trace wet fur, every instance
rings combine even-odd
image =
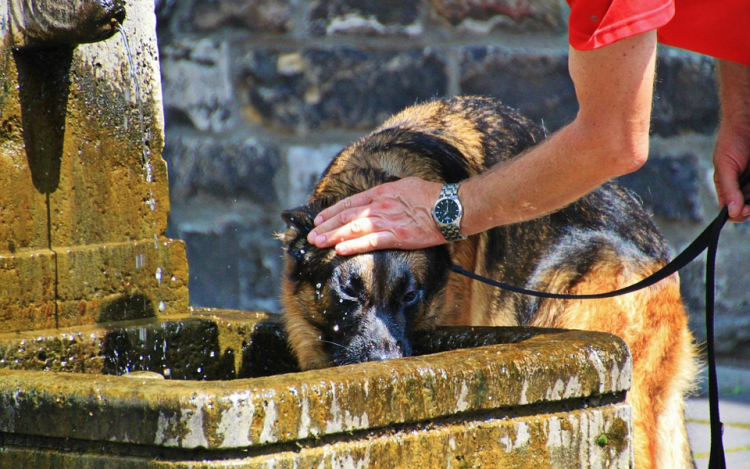
[[[383,251],[345,258],[309,245],[305,239],[317,212],[336,201],[386,181],[412,176],[439,182],[458,182],[510,159],[545,138],[542,129],[495,100],[469,97],[436,101],[406,109],[337,155],[323,174],[308,205],[283,213],[289,227],[281,237],[286,247],[286,266],[282,292],[285,325],[295,354],[303,370],[409,354],[409,331],[428,330],[437,325],[535,326],[593,330],[617,334],[629,344],[633,358],[633,384],[627,397],[633,408],[636,468],[672,468],[693,467],[684,422],[684,399],[693,382],[696,371],[695,354],[676,275],[640,292],[606,300],[584,301],[543,300],[500,290],[449,272],[451,261],[485,276],[524,287],[559,293],[595,293],[619,289],[651,274],[669,261],[668,249],[652,222],[631,193],[611,182],[560,211],[532,221],[497,228],[450,245],[415,251]],[[419,302],[407,305],[412,290],[419,290]]]

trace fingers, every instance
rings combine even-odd
[[[379,249],[389,249],[398,248],[398,242],[391,232],[378,232],[371,233],[361,237],[338,243],[334,246],[338,255],[346,256],[364,253]]]
[[[322,248],[330,247],[338,243],[371,234],[377,231],[378,227],[375,222],[378,218],[370,217],[370,210],[367,206],[363,208],[355,208],[341,212],[332,219],[320,224],[308,234],[308,242]]]
[[[737,222],[742,222],[750,218],[750,177],[746,174],[744,178],[738,178],[739,172],[736,168],[728,167],[717,162],[714,177],[714,181],[720,206],[727,206],[730,221]]]
[[[739,211],[739,215],[731,218],[731,221],[736,222],[742,222],[747,221],[750,217],[750,173],[748,173],[740,181],[741,198],[739,200],[742,205]]]
[[[431,205],[439,192],[441,184],[422,180],[417,178],[405,178],[398,181],[383,184],[342,200],[319,214],[315,220],[316,227],[308,234],[307,241],[320,248],[329,248],[335,246],[336,252],[341,255],[348,255],[372,251],[378,249],[417,249],[437,245],[445,242],[432,218]]]
[[[373,199],[371,193],[372,189],[367,191],[353,195],[342,200],[330,207],[325,209],[319,213],[314,222],[315,222],[316,227],[325,221],[329,221],[337,217],[342,217],[342,213],[348,210],[364,207],[372,203]],[[351,219],[353,211],[347,215]],[[333,223],[328,224],[333,228]],[[341,223],[342,226],[345,222]]]

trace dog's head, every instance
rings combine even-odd
[[[287,222],[287,228],[281,237],[286,250],[286,269],[282,284],[282,303],[284,307],[284,323],[292,347],[302,368],[307,369],[402,357],[411,355],[411,335],[413,331],[433,327],[435,318],[429,316],[436,301],[441,301],[439,293],[447,283],[451,256],[445,246],[413,251],[387,250],[345,257],[338,256],[333,249],[320,249],[309,244],[306,238],[313,225],[313,219],[322,207],[315,203],[300,208],[283,212],[282,217]]]

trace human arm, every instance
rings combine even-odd
[[[460,231],[467,236],[496,226],[528,220],[558,210],[581,197],[609,179],[635,170],[645,162],[648,152],[648,133],[651,109],[656,48],[656,34],[652,31],[634,36],[593,51],[570,50],[569,66],[579,104],[579,111],[574,121],[535,147],[509,162],[498,165],[483,174],[464,181],[458,192],[464,208]],[[444,240],[431,216],[432,206],[442,185],[410,178],[376,187],[351,197],[321,212],[308,239],[319,247],[335,246],[338,253],[344,255],[389,248],[415,249],[441,244]]]
[[[730,221],[741,222],[750,218],[750,203],[745,201],[750,198],[750,183],[745,179],[745,188],[740,187],[740,178],[750,176],[750,67],[729,61],[718,60],[720,98],[721,102],[721,119],[713,159],[715,168],[714,181],[720,206],[728,205]]]

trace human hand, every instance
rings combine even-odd
[[[718,134],[713,158],[715,169],[714,180],[720,206],[728,206],[729,221],[742,222],[750,218],[750,67],[725,60],[717,60],[719,75],[719,90],[721,102],[721,123]]]
[[[735,128],[723,124],[718,134],[714,155],[714,181],[720,206],[728,206],[729,220],[735,222],[743,222],[750,219],[750,128]]]
[[[446,243],[432,216],[432,207],[440,192],[442,184],[423,180],[418,178],[408,177],[397,181],[386,183],[349,197],[322,211],[315,219],[316,228],[309,233],[307,241],[321,248],[334,246],[338,255],[349,255],[373,251],[379,249],[420,249]]]

